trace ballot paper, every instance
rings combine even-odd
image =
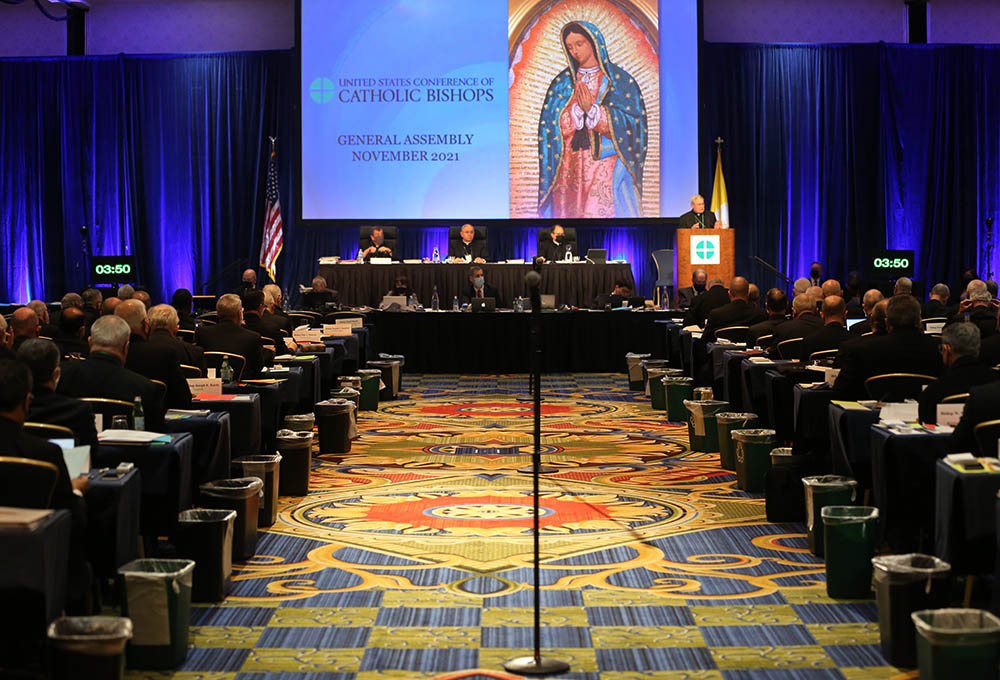
[[[890,425],[915,423],[919,421],[918,408],[918,403],[915,401],[907,401],[900,403],[888,403],[884,404],[880,412],[880,422]]]
[[[90,460],[90,445],[74,446],[73,439],[49,439],[48,441],[55,443],[61,448],[70,479],[89,472],[91,467]]]
[[[161,442],[165,443],[171,441],[169,434],[137,430],[110,429],[104,431],[98,435],[98,442],[112,444],[147,444],[155,442]]]

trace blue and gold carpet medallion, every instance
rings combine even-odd
[[[530,463],[532,414],[525,377],[405,376],[402,398],[360,415],[360,436],[349,454],[315,456],[309,496],[282,499],[278,522],[260,538],[257,557],[236,567],[231,595],[217,607],[194,607],[192,649],[178,678],[373,680],[379,678],[515,679],[501,664],[531,648],[532,480],[516,470]],[[886,665],[880,654],[874,601],[837,602],[825,598],[823,563],[808,553],[803,525],[766,523],[762,498],[735,490],[733,474],[720,468],[718,456],[689,450],[685,424],[669,423],[618,375],[547,376],[543,381],[542,446],[545,462],[559,471],[543,478],[540,500],[543,647],[572,666],[567,678],[595,680],[880,679],[912,677]],[[133,671],[129,677],[171,677]]]

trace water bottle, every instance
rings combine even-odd
[[[458,296],[457,295],[453,297],[452,311],[459,311],[460,309]]]
[[[572,247],[570,244],[566,244],[564,260],[568,262],[571,262],[573,258],[572,255]]]
[[[356,261],[360,261],[359,262],[364,260],[363,250],[360,247],[359,249],[356,257]]]
[[[417,299],[415,295],[416,294],[411,293],[408,297],[407,301],[407,305],[410,307],[416,307],[417,303]]]
[[[219,375],[223,383],[230,383],[233,379],[233,370],[228,360],[228,357],[224,357],[220,369]]]
[[[434,284],[432,296],[431,301],[431,307],[433,311],[439,311],[440,307],[440,303],[439,296],[436,283]],[[437,248],[435,248],[435,258],[438,254]]]
[[[133,415],[133,426],[135,430],[145,430],[144,414],[141,396],[136,395],[134,399],[132,417]]]
[[[523,304],[521,296],[517,296],[514,301],[514,311],[519,312],[523,311]]]
[[[433,249],[432,258],[433,263],[440,263],[440,250],[436,245]],[[434,307],[436,309],[438,308]],[[436,290],[436,285],[435,288]]]

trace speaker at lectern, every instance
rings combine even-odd
[[[690,286],[693,270],[704,269],[708,275],[708,279],[720,278],[728,288],[731,279],[735,276],[734,260],[734,229],[703,229],[679,228],[676,233],[675,251],[677,255],[677,280],[675,290]]]

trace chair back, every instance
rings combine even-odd
[[[323,318],[323,323],[336,323],[336,320],[358,318],[365,319],[367,318],[364,313],[351,311],[334,311],[326,314]]]
[[[922,325],[925,332],[928,330],[928,326],[938,324],[945,324],[949,320],[945,317],[930,317],[921,320]]]
[[[320,315],[304,311],[295,311],[293,312],[289,312],[287,316],[291,320],[293,327],[305,325],[312,327],[313,326],[320,326],[322,319]]]
[[[970,395],[967,391],[966,393],[959,393],[945,396],[940,403],[945,404],[954,404],[959,403],[963,404],[966,402]]]
[[[921,394],[924,386],[937,380],[934,376],[910,373],[890,373],[869,377],[865,382],[865,386],[870,398],[880,401],[902,401],[906,399],[917,399]]]
[[[192,330],[177,329],[177,337],[186,342],[192,344],[196,344],[196,332]]]
[[[382,226],[383,234],[383,243],[392,250],[394,258],[399,259],[398,247],[398,227],[392,226]],[[360,249],[366,248],[373,229],[380,225],[370,225],[368,226],[363,226],[359,228],[358,244]]]
[[[748,342],[749,326],[731,326],[729,327],[721,328],[715,332],[716,338],[722,338],[734,343],[744,343]]]
[[[122,400],[105,398],[91,397],[84,397],[80,400],[90,404],[95,414],[101,414],[103,422],[104,428],[109,428],[111,424],[113,416],[120,415],[127,416],[130,427],[135,427],[132,419],[133,403],[127,402]]]
[[[453,226],[449,228],[448,240],[449,242],[449,250],[453,250],[461,241],[461,226]],[[473,241],[483,241],[486,245],[487,253],[488,251],[488,231],[486,227],[474,226],[475,233]]]
[[[185,378],[199,378],[203,377],[200,367],[184,364],[180,364],[181,371]]]
[[[767,334],[758,337],[755,344],[759,347],[764,348],[769,347],[772,343],[774,338],[773,334]]]
[[[577,235],[575,227],[564,227],[564,232],[563,243],[575,245],[577,242]],[[537,237],[537,243],[538,249],[551,238],[551,228],[538,228]],[[574,247],[574,253],[577,251]]]
[[[836,356],[839,350],[837,349],[828,349],[814,352],[810,354],[809,361],[814,362],[832,361]]]
[[[213,324],[218,323],[219,319],[218,313],[214,311],[211,311],[197,316],[196,319],[200,322],[209,322]]]
[[[1000,441],[1000,420],[990,420],[977,424],[974,429],[974,434],[978,448],[978,455],[989,457],[996,457],[998,453],[998,441]]]
[[[74,432],[69,428],[64,426],[45,423],[32,422],[28,421],[23,424],[23,431],[28,434],[44,439],[70,439],[77,443]]]
[[[793,359],[799,357],[803,338],[799,337],[785,340],[778,343],[777,348],[778,354],[781,359]]]
[[[50,507],[52,495],[59,475],[59,469],[51,462],[19,457],[0,456],[0,506],[42,509]]]
[[[673,306],[674,300],[674,251],[666,249],[652,250],[652,255],[657,273],[657,277],[654,287],[654,303],[659,307],[662,303],[662,295],[661,290],[665,288],[665,294],[667,303]]]
[[[243,373],[246,363],[246,359],[241,355],[227,352],[215,351],[205,351],[204,355],[207,368],[214,368],[218,371],[222,366],[223,360],[228,358],[229,364],[233,371],[233,377],[235,382],[239,382],[242,378]]]

